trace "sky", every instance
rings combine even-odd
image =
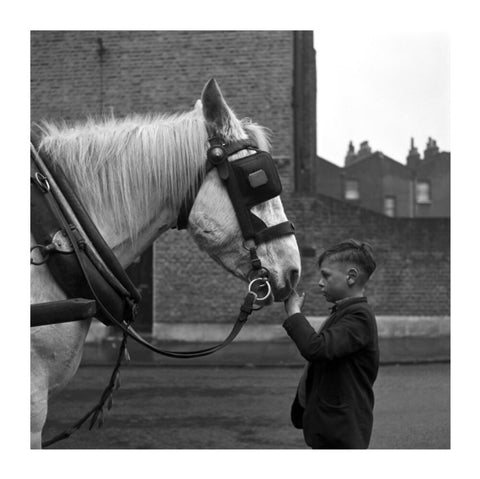
[[[357,30],[350,34],[344,29],[335,34],[314,30],[317,70],[317,154],[342,167],[350,140],[357,151],[361,142],[368,141],[373,151],[380,151],[401,163],[405,163],[412,137],[422,157],[429,136],[435,139],[441,151],[450,151],[450,47],[448,34],[432,32],[376,33],[365,27],[364,33]]]

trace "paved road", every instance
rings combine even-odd
[[[107,413],[103,428],[90,431],[85,426],[70,438],[50,447],[62,449],[305,449],[302,433],[289,424],[289,408],[301,370],[297,367],[182,367],[162,366],[142,367],[131,365],[123,368],[121,375],[122,387],[115,393],[113,409]],[[376,449],[450,449],[450,365],[446,363],[417,365],[382,366],[376,384],[376,401],[374,430],[370,447]],[[110,368],[82,366],[68,388],[52,401],[45,434],[48,438],[68,427],[85,413],[98,399],[110,375]]]

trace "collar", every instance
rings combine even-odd
[[[353,304],[365,302],[367,302],[367,298],[364,296],[360,297],[354,297],[344,298],[337,301],[334,304],[330,309],[331,313],[334,313],[344,308]]]

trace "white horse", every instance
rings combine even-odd
[[[154,241],[162,231],[174,226],[182,203],[190,188],[198,182],[199,172],[204,172],[208,138],[212,133],[230,141],[252,138],[262,150],[268,150],[270,146],[265,130],[247,119],[239,120],[226,103],[216,83],[212,78],[206,85],[193,110],[182,114],[167,116],[133,116],[122,119],[107,118],[100,121],[91,120],[71,127],[44,123],[40,145],[62,169],[102,235],[122,266],[126,267]],[[49,396],[65,387],[77,371],[91,320],[78,321],[31,328],[31,448],[41,448],[42,430],[46,421]],[[230,272],[245,280],[249,270],[249,254],[245,247],[237,219],[227,192],[216,171],[211,170],[204,178],[190,214],[188,229],[198,245]],[[284,301],[299,280],[301,265],[295,236],[290,234],[259,245],[258,254],[263,266],[269,270],[273,294],[276,301]],[[31,267],[31,304],[66,299],[65,294],[50,274],[47,264]],[[269,227],[287,220],[279,196],[251,208]]]

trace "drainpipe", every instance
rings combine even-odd
[[[99,108],[101,116],[104,114],[104,71],[103,67],[104,63],[104,56],[107,51],[103,44],[103,40],[100,36],[97,40],[98,45],[97,52],[99,57],[100,69],[100,106]]]

